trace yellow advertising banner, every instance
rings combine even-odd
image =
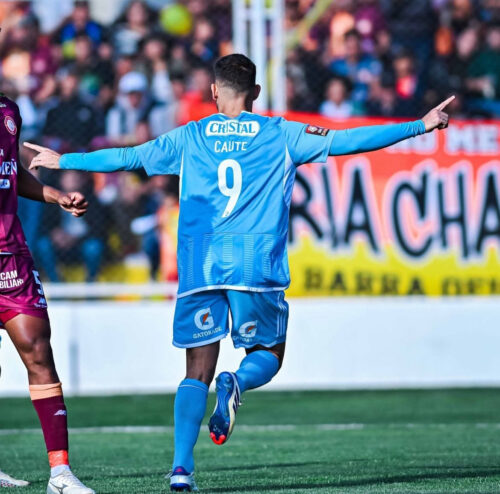
[[[500,295],[500,124],[492,121],[457,121],[451,123],[447,130],[423,135],[373,153],[329,158],[328,164],[312,164],[299,167],[293,195],[290,218],[289,253],[292,284],[288,292],[290,296],[417,296]],[[345,128],[389,122],[378,119],[357,119],[345,121],[335,121],[308,114],[287,114],[286,118],[329,128]]]

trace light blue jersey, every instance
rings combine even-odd
[[[180,174],[180,209],[178,235],[179,297],[206,290],[225,289],[256,291],[273,291],[288,288],[290,281],[287,254],[287,240],[290,204],[297,164],[326,161],[330,148],[333,132],[277,117],[266,117],[246,112],[233,119],[221,114],[216,114],[196,122],[191,122],[136,148],[148,175]]]

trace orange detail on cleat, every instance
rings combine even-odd
[[[210,435],[211,438],[214,443],[218,445],[222,445],[226,440],[226,436],[224,435],[219,436],[217,439],[215,433],[211,432]]]

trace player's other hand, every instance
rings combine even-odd
[[[58,199],[58,203],[62,209],[70,213],[75,217],[79,217],[85,214],[88,207],[88,203],[84,195],[79,192],[71,192],[69,193],[62,193]]]
[[[422,119],[425,125],[426,132],[430,132],[437,128],[438,129],[444,129],[448,127],[449,118],[448,114],[444,111],[445,107],[455,99],[455,96],[452,96],[447,99],[438,105],[425,115]]]
[[[25,141],[24,146],[35,151],[39,153],[32,160],[30,164],[29,169],[35,169],[41,167],[52,169],[59,169],[60,167],[59,163],[61,155],[58,153],[48,148],[38,145],[26,142]]]

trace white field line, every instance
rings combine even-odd
[[[334,423],[328,423],[326,424],[303,424],[299,425],[293,424],[259,425],[238,425],[238,430],[246,432],[280,432],[295,431],[304,429],[322,431],[339,431],[360,430],[368,428],[414,429],[424,429],[433,428],[444,429],[452,427],[467,427],[500,429],[500,423],[421,423],[417,424],[413,423],[401,423],[379,424],[373,423],[369,424],[357,423],[346,424]],[[69,434],[142,434],[173,433],[174,429],[173,426],[103,426],[101,427],[85,427],[69,428]],[[0,436],[19,435],[41,434],[41,428],[29,428],[25,429],[0,429]]]

